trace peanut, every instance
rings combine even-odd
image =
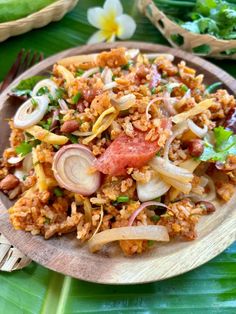
[[[189,140],[188,146],[189,154],[194,157],[199,157],[203,153],[204,147],[202,140],[198,139],[194,139],[190,141]]]
[[[69,120],[65,122],[64,123],[61,127],[61,132],[66,133],[71,133],[77,130],[78,130],[79,126],[79,123],[75,120]]]
[[[15,176],[11,174],[8,174],[2,181],[1,179],[0,186],[0,190],[7,190],[7,191],[15,188],[19,183],[19,179]]]

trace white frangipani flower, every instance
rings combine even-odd
[[[116,37],[123,40],[131,37],[134,33],[136,28],[136,24],[133,18],[126,14],[123,14],[123,8],[121,2],[118,0],[106,0],[104,4],[103,8],[99,7],[95,7],[88,9],[87,16],[89,23],[95,27],[99,30],[92,35],[88,41],[89,44],[101,42],[105,41],[112,42],[114,41]]]

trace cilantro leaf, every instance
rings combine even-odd
[[[187,30],[191,32],[200,34],[200,28],[199,30],[198,20],[191,22],[189,21],[181,24],[182,27]]]
[[[51,93],[50,92],[47,86],[43,86],[45,87],[42,87],[38,90],[37,95],[37,96],[41,96],[47,94]]]
[[[15,148],[16,153],[19,155],[25,156],[26,155],[32,151],[32,145],[28,142],[23,142]]]
[[[196,11],[200,14],[205,15],[203,16],[208,16],[210,13],[212,9],[216,9],[217,5],[217,0],[197,0],[196,3]]]
[[[75,72],[76,77],[77,77],[81,76],[84,72],[85,71],[81,69],[77,69],[76,74]]]
[[[66,135],[73,144],[77,144],[78,142],[78,137],[72,134],[68,134],[70,133],[66,134]]]
[[[80,91],[74,96],[73,96],[71,100],[72,104],[77,104],[79,100],[82,96],[82,94]]]
[[[58,187],[56,187],[53,191],[55,195],[55,196],[59,197],[63,196],[63,191]]]
[[[161,0],[160,3],[162,9],[174,22],[179,24],[182,27],[191,32],[201,34],[210,34],[218,38],[225,39],[236,39],[236,4],[235,0],[226,1],[222,0],[201,0],[185,1],[183,5],[182,5],[181,1],[170,1],[174,6],[162,4],[166,1]],[[193,51],[196,53],[201,53],[206,54],[210,51]],[[189,2],[189,6],[192,10],[187,9]],[[157,3],[159,6],[159,0],[155,0]],[[172,38],[173,42],[176,39]],[[169,9],[173,6],[172,10]],[[195,47],[196,50],[199,47]]]
[[[220,126],[213,130],[214,134],[214,145],[208,142],[206,137],[204,140],[204,150],[202,154],[199,158],[200,160],[205,161],[211,160],[212,161],[216,161],[225,162],[228,156],[231,155],[236,155],[236,135],[234,135],[232,131],[226,130],[224,127]]]
[[[17,86],[12,89],[13,94],[17,95],[15,96],[20,96],[27,95],[31,96],[31,92],[36,84],[40,81],[46,78],[45,76],[33,76],[31,77],[21,81]]]
[[[15,148],[16,153],[19,155],[24,156],[31,152],[33,147],[34,147],[41,143],[40,142],[39,140],[36,140],[28,142],[25,141],[23,142]]]
[[[221,126],[214,128],[215,143],[216,150],[221,150],[222,145],[223,145],[228,141],[230,137],[233,133],[234,132],[225,129]]]
[[[226,159],[228,155],[228,152],[224,151],[222,152],[218,152],[212,147],[206,146],[204,149],[203,153],[200,157],[200,160],[203,161],[207,161],[211,160],[212,161],[216,161],[225,162]]]
[[[48,118],[45,122],[44,120],[39,122],[38,124],[44,128],[44,129],[49,130],[50,130],[50,128],[52,124],[52,118]]]
[[[213,34],[219,32],[219,29],[216,22],[210,18],[205,18],[201,17],[197,22],[198,22],[198,26],[201,34],[210,33],[208,34]]]

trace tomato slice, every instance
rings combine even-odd
[[[139,168],[145,165],[148,161],[154,157],[156,153],[160,150],[160,146],[158,144],[158,139],[152,142],[150,141],[146,141],[145,138],[147,134],[146,132],[136,131],[134,137],[132,138],[123,133],[117,137],[101,156],[96,160],[94,165],[96,169],[105,174],[116,176],[125,175],[127,168],[131,167],[135,168]],[[163,120],[162,127],[170,129],[170,125],[167,121],[167,119],[163,119]]]

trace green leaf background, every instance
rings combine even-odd
[[[149,284],[125,286],[104,285],[88,283],[66,277],[46,269],[34,263],[22,270],[11,273],[0,272],[0,314],[40,314],[108,313],[136,313],[196,314],[209,313],[223,314],[228,313],[236,313],[236,245],[234,244],[222,254],[202,267],[175,278]],[[64,17],[62,21],[53,23],[48,26],[8,40],[0,44],[0,81],[4,77],[19,51],[22,47],[43,52],[46,57],[65,49],[84,44],[95,29],[88,24],[86,17],[87,8],[96,5],[101,6],[103,1],[81,0],[76,8]],[[156,43],[167,44],[167,42],[148,20],[139,14],[134,0],[125,0],[123,4],[126,12],[134,17],[138,25],[136,33],[132,39],[136,40]],[[212,61],[215,63],[236,77],[235,61]]]

